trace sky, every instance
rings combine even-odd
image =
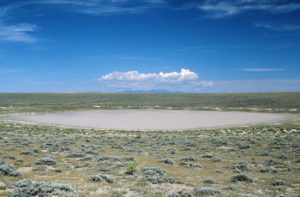
[[[178,92],[201,93],[263,92],[300,91],[300,0],[294,0],[141,0],[0,0],[0,92]]]

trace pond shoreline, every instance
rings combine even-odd
[[[8,120],[26,123],[58,126],[76,128],[89,128],[111,130],[188,130],[203,129],[229,127],[244,126],[263,124],[268,124],[286,121],[293,118],[293,116],[289,114],[261,113],[245,112],[231,112],[209,111],[170,110],[88,110],[84,111],[69,111],[53,113],[35,114],[26,114],[10,115],[4,118]]]

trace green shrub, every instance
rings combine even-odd
[[[164,158],[166,159],[162,159],[158,161],[166,164],[168,164],[173,165],[174,163],[173,159],[168,158]]]
[[[153,184],[158,184],[167,183],[174,184],[175,182],[174,178],[172,177],[146,177],[146,180],[152,183]]]
[[[73,188],[68,185],[64,184],[52,183],[48,183],[38,182],[32,181],[28,179],[24,179],[24,180],[19,181],[16,183],[16,187],[13,192],[12,191],[11,197],[28,197],[33,196],[48,197],[52,196],[65,197],[78,197],[77,191],[76,193]]]
[[[38,154],[34,152],[29,150],[24,150],[26,151],[21,151],[20,154],[23,155],[36,156],[38,156]]]
[[[23,174],[19,172],[15,169],[9,164],[4,161],[0,161],[0,175],[9,176],[18,177],[22,177],[23,175]]]
[[[53,159],[49,157],[43,157],[45,158],[41,158],[35,161],[35,164],[40,165],[55,165],[56,163],[57,162]]]
[[[101,174],[93,176],[88,180],[95,182],[101,182],[105,181],[109,183],[113,183],[113,178],[111,176],[107,175],[104,175]]]
[[[178,159],[181,161],[195,161],[195,158],[191,156],[186,156],[188,157],[182,157]]]
[[[151,176],[156,174],[159,175],[163,175],[167,172],[163,169],[158,167],[145,167],[143,170],[143,174],[146,175]]]
[[[180,191],[176,192],[173,192],[168,195],[168,197],[192,197],[194,196],[190,193],[185,191]]]
[[[239,189],[238,185],[234,184],[232,184],[228,185],[225,189],[235,191],[239,190]]]
[[[232,167],[233,169],[237,169],[241,171],[245,171],[249,169],[248,166],[248,162],[242,161],[243,162],[239,162],[233,165]]]
[[[196,194],[196,196],[213,196],[217,194],[220,194],[220,191],[213,188],[207,187],[201,187],[199,188],[195,188],[194,190]]]
[[[203,182],[203,183],[208,184],[216,184],[216,181],[211,179],[205,179]]]
[[[131,174],[131,175],[136,171],[139,164],[139,163],[135,161],[133,162],[132,162],[127,165],[127,169],[126,174]]]
[[[278,179],[276,179],[272,181],[272,185],[275,186],[286,185],[286,182],[282,180]]]
[[[248,176],[249,175],[243,174],[238,174],[233,176],[232,175],[231,181],[234,182],[242,181],[245,182],[253,182],[253,179]]]

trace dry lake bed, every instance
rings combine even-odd
[[[237,112],[200,111],[176,110],[87,110],[85,111],[69,111],[57,113],[31,114],[9,116],[8,119],[16,120],[25,122],[72,127],[94,128],[99,129],[126,130],[179,130],[203,128],[210,128],[247,125],[271,123],[283,121],[292,117],[285,114],[263,113]]]

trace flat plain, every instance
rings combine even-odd
[[[0,114],[27,112],[49,112],[71,110],[98,109],[168,109],[177,110],[175,109],[218,111],[218,110],[227,111],[250,111],[292,113],[299,113],[300,109],[300,93],[296,92],[284,92],[282,93],[243,93],[221,94],[115,94],[93,93],[0,93]]]
[[[165,94],[143,94],[139,95],[123,94],[89,94],[0,94],[1,114],[5,116],[13,114],[54,112],[72,110],[101,109],[160,109],[177,110],[182,109],[193,110],[242,111],[293,113],[294,119],[284,122],[227,128],[205,129],[136,131],[87,129],[25,124],[12,121],[0,120],[0,156],[2,160],[0,164],[0,196],[136,196],[249,196],[300,196],[300,127],[299,112],[300,93],[228,94],[177,94],[173,95]]]

